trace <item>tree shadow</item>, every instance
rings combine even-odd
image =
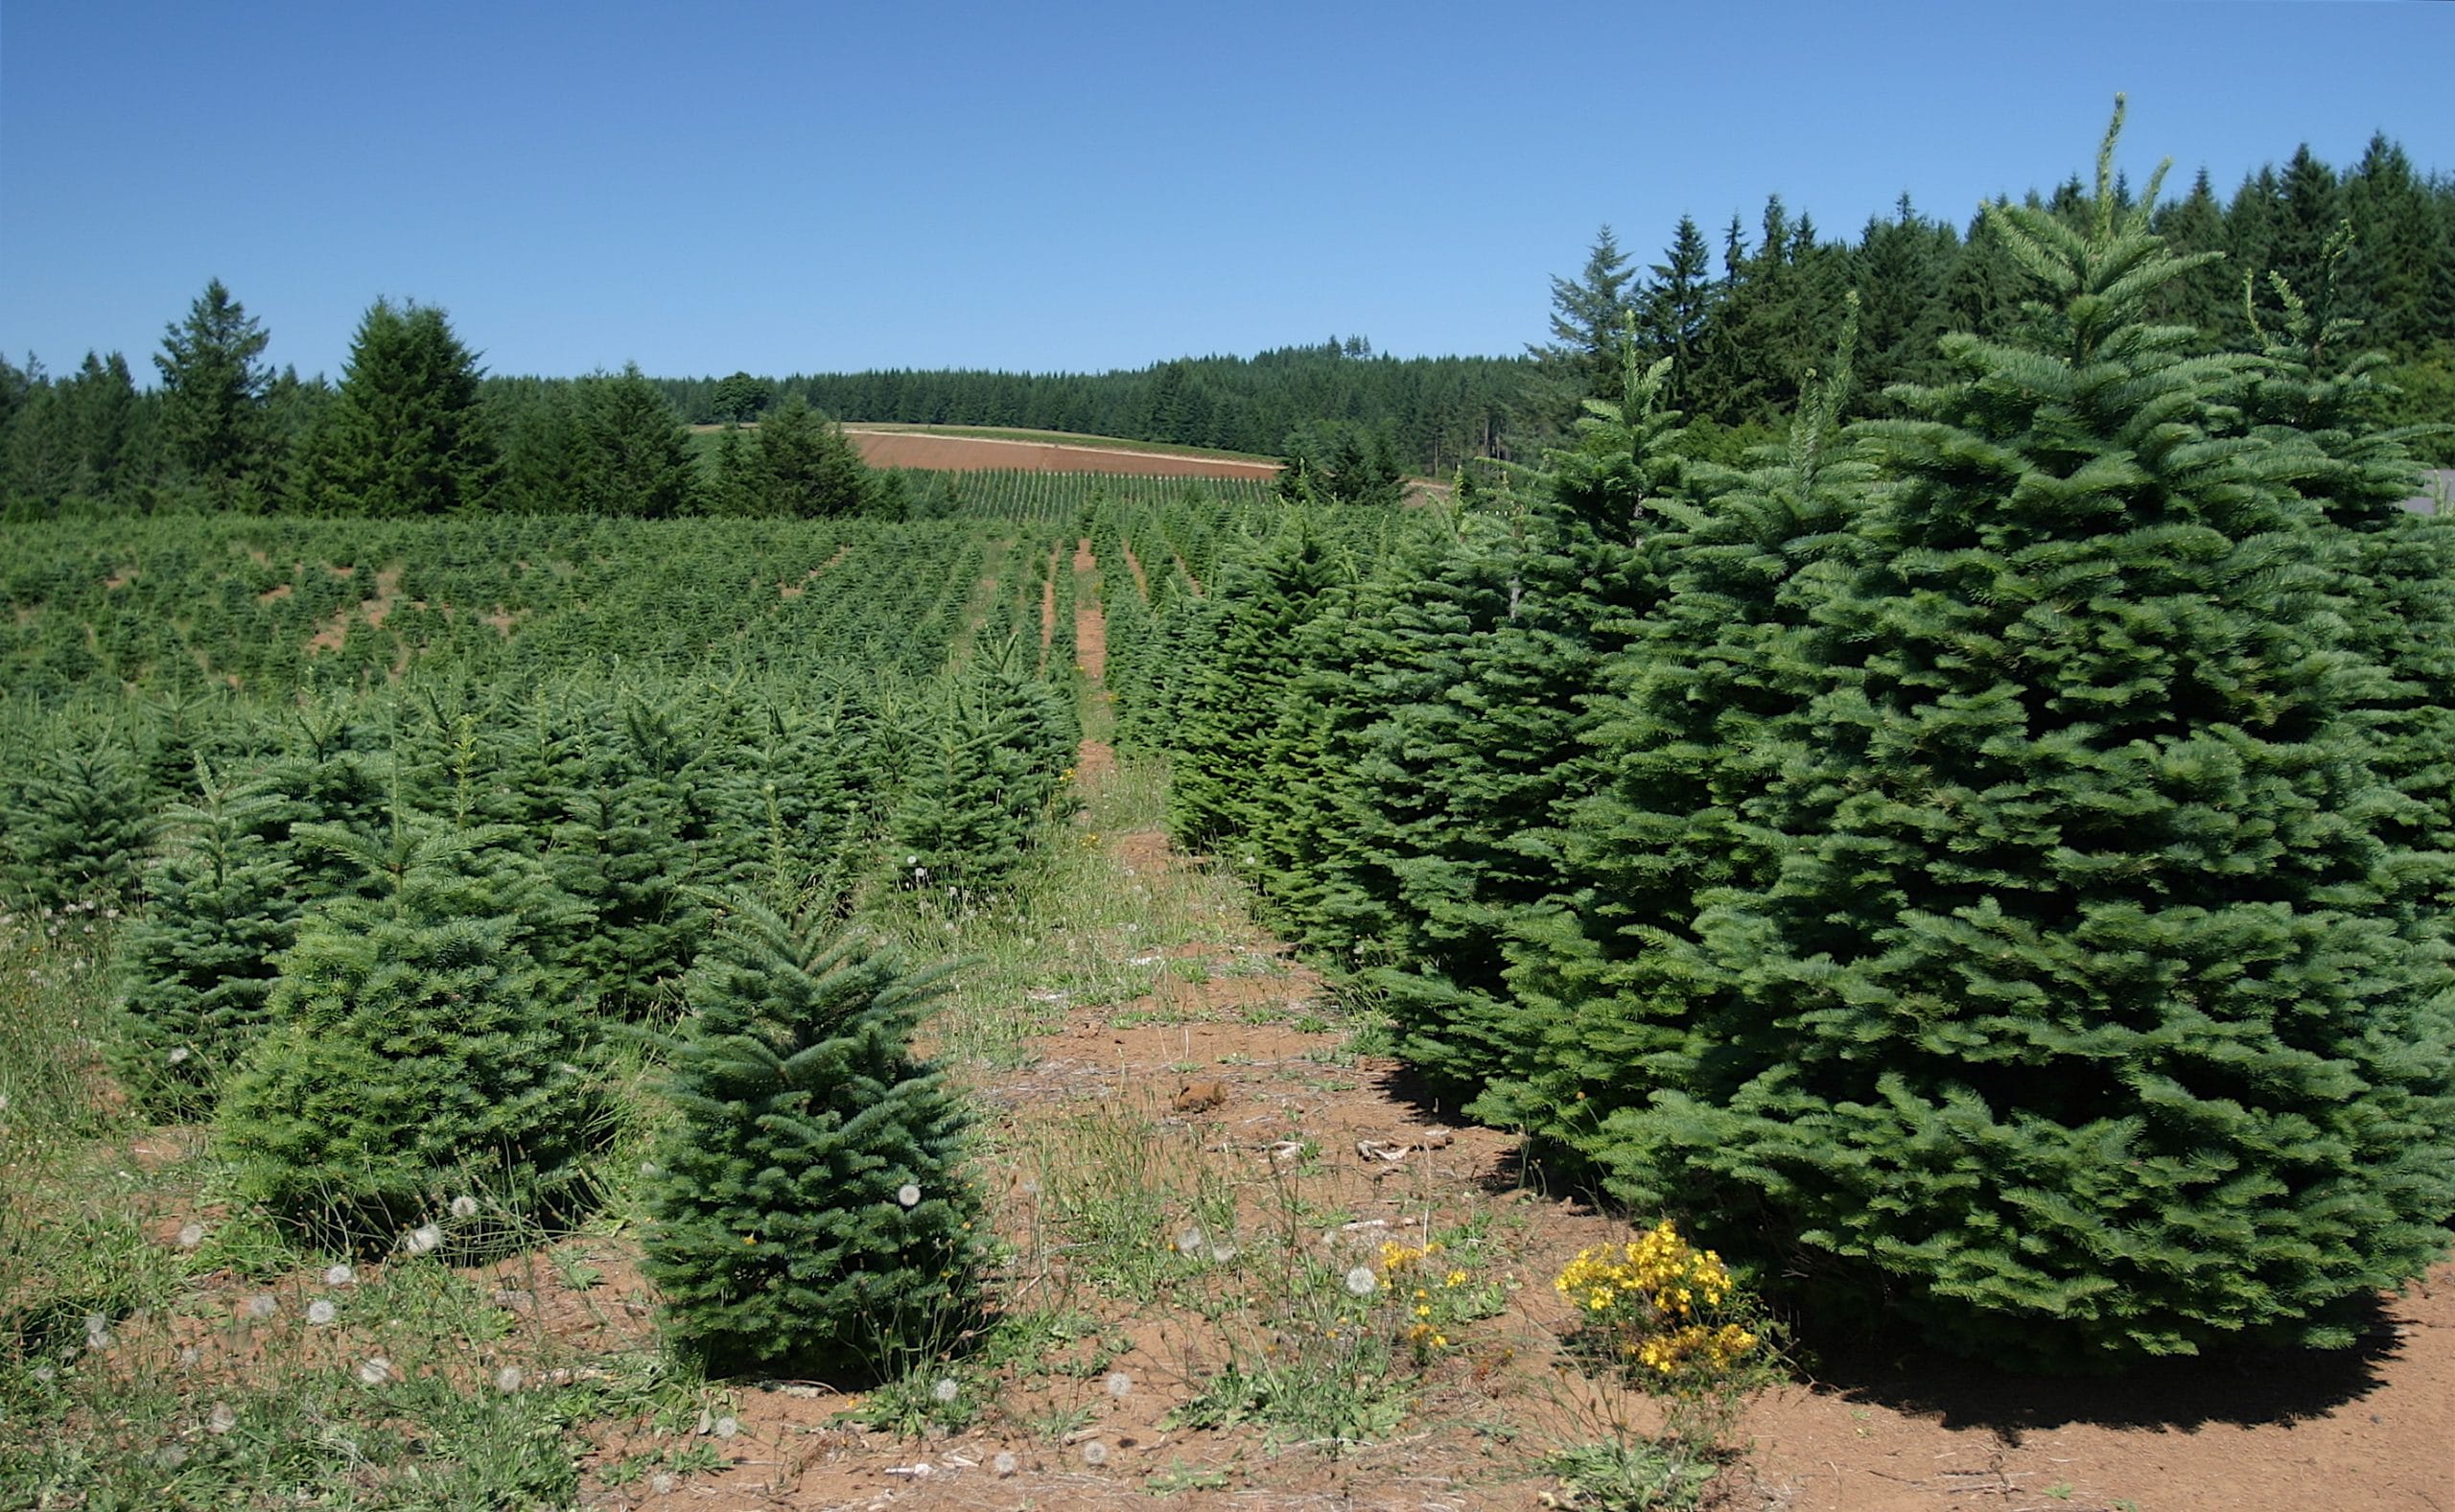
[[[1838,1339],[1798,1331],[1799,1352],[1813,1358],[1811,1387],[1845,1400],[1937,1421],[1945,1428],[1989,1430],[2016,1447],[2026,1433],[2080,1425],[2116,1429],[2190,1431],[2211,1425],[2283,1426],[2313,1420],[2360,1400],[2385,1384],[2384,1367],[2401,1354],[2404,1346],[2383,1301],[2372,1301],[2354,1320],[2358,1343],[2345,1350],[2308,1350],[2241,1345],[2194,1357],[2157,1359],[2117,1377],[2029,1374],[1936,1352],[1906,1336]]]
[[[1470,1130],[1510,1141],[1475,1178],[1477,1187],[1490,1197],[1505,1197],[1529,1190],[1546,1199],[1570,1199],[1596,1211],[1607,1210],[1609,1201],[1597,1191],[1585,1171],[1550,1160],[1525,1136],[1480,1123],[1461,1110],[1462,1099],[1429,1082],[1410,1064],[1393,1058],[1374,1057],[1370,1084],[1409,1118],[1424,1127],[1457,1133]]]

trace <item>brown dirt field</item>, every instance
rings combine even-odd
[[[878,431],[846,426],[845,432],[871,466],[956,471],[1025,471],[1167,477],[1270,479],[1277,476],[1277,464],[1130,450],[904,431]]]

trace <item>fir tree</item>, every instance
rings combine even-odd
[[[2346,1307],[2414,1276],[2443,1251],[2455,1190],[2455,1002],[2437,932],[2401,892],[2357,706],[2375,675],[2343,648],[2307,505],[2268,479],[2269,448],[2209,433],[2240,390],[2244,361],[2189,357],[2190,332],[2141,323],[2145,299],[2189,268],[2116,201],[2109,133],[2085,230],[2035,209],[1996,212],[2004,244],[2048,290],[2027,344],[1948,338],[1957,382],[1902,398],[1915,419],[1869,422],[1859,434],[1888,483],[1863,523],[1866,560],[1817,605],[1801,672],[1817,684],[1799,751],[1756,811],[1773,872],[1706,896],[1696,932],[1733,993],[1696,1035],[1712,1052],[1625,1121],[1625,1135],[1655,1152],[1648,1194],[1673,1204],[1749,1194],[1772,1242],[1813,1269],[1885,1287],[1897,1311],[1959,1347],[2108,1363],[2198,1349],[2244,1334],[2344,1345]]]
[[[828,518],[863,512],[871,492],[871,474],[836,423],[811,409],[797,391],[764,417],[758,433],[758,464],[767,514],[797,519]]]
[[[226,1076],[264,1033],[280,955],[294,940],[298,919],[292,869],[269,838],[285,822],[285,804],[261,778],[238,782],[214,781],[208,775],[198,803],[174,805],[165,818],[171,841],[148,873],[147,903],[127,936],[126,1041],[118,1067],[123,1087],[147,1115],[180,1120],[209,1109]]]
[[[830,936],[821,916],[789,924],[768,911],[742,905],[692,971],[687,989],[690,1015],[671,1041],[668,1094],[679,1112],[656,1158],[643,1268],[665,1292],[669,1334],[718,1368],[782,1367],[880,1378],[948,1343],[975,1310],[981,1254],[979,1198],[959,1169],[968,1113],[938,1072],[915,1058],[908,1040],[943,974],[908,972],[892,955]]]
[[[490,417],[479,403],[479,371],[473,354],[456,337],[440,309],[411,303],[399,307],[379,299],[363,316],[338,393],[308,439],[300,470],[299,505],[303,512],[397,518],[454,513],[491,506],[502,466]]]
[[[602,1135],[601,1098],[581,1063],[590,1057],[577,1004],[541,970],[531,943],[540,931],[563,924],[568,906],[539,876],[506,865],[495,833],[402,820],[383,844],[330,826],[312,836],[351,858],[366,876],[365,896],[336,899],[307,917],[269,999],[273,1025],[226,1087],[216,1119],[237,1194],[313,1242],[357,1247],[377,1245],[467,1198],[530,1221],[567,1218],[586,1200],[582,1164]]]
[[[249,509],[262,507],[262,484],[272,458],[264,401],[270,377],[260,360],[269,337],[217,278],[192,305],[187,320],[167,328],[162,352],[153,359],[163,378],[161,423],[171,460],[206,488],[230,491],[213,501]]]

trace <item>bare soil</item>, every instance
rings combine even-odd
[[[1278,474],[1278,464],[1122,449],[897,430],[886,431],[847,427],[844,431],[871,466],[956,471],[1020,471],[1168,477],[1271,479]]]

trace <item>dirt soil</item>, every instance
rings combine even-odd
[[[1169,477],[1272,479],[1278,474],[1278,464],[1131,450],[899,430],[887,431],[846,427],[845,432],[870,466],[955,471],[1021,471]]]

